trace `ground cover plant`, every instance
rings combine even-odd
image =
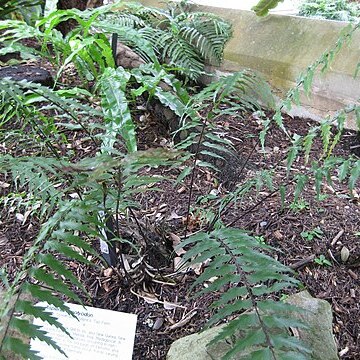
[[[220,61],[223,47],[230,33],[227,25],[209,14],[209,20],[219,39],[207,28],[206,34],[201,34],[197,20],[207,14],[195,15],[191,28],[185,24],[193,18],[173,8],[170,13],[138,6],[120,9],[122,24],[106,23],[106,16],[119,19],[112,6],[84,11],[69,10],[51,14],[33,27],[18,21],[0,22],[7,51],[19,50],[23,53],[52,60],[47,66],[55,73],[56,86],[50,88],[25,81],[1,80],[1,172],[2,204],[5,223],[20,224],[30,238],[20,250],[18,260],[2,263],[1,278],[5,293],[0,311],[2,316],[0,348],[5,357],[8,351],[15,351],[26,357],[37,358],[11,329],[57,345],[19,313],[40,317],[61,327],[52,317],[26,298],[26,294],[69,311],[63,301],[68,300],[94,305],[106,298],[108,309],[119,309],[119,300],[114,295],[120,291],[143,302],[165,303],[155,295],[155,287],[182,284],[185,275],[196,281],[192,293],[204,297],[215,294],[210,300],[214,310],[207,315],[213,323],[249,310],[229,323],[220,337],[230,337],[241,325],[255,356],[306,358],[309,351],[286,331],[289,326],[302,326],[285,314],[292,309],[278,300],[282,293],[299,284],[292,270],[274,259],[274,250],[266,240],[259,242],[260,231],[238,225],[246,215],[257,216],[259,207],[274,196],[279,196],[278,217],[287,209],[300,212],[306,211],[305,201],[316,202],[332,196],[323,187],[335,188],[348,184],[349,204],[353,201],[353,218],[357,220],[356,203],[359,161],[356,155],[335,153],[344,132],[344,122],[349,113],[360,113],[356,104],[338,113],[337,117],[304,129],[302,134],[288,129],[280,110],[298,102],[300,87],[310,92],[312,79],[317,69],[329,67],[334,56],[357,28],[350,28],[328,52],[305,72],[280,107],[275,108],[269,86],[252,72],[236,73],[202,89],[185,87],[203,71],[204,60],[211,57],[211,48]],[[151,43],[152,25],[148,27],[142,16],[152,24],[160,16],[160,23],[184,33],[190,49],[186,60],[175,49],[163,49],[168,35],[164,29],[154,28],[160,40]],[[129,46],[145,61],[139,66],[128,70],[116,65],[110,41],[111,33],[116,33],[122,42]],[[176,115],[178,122],[173,139],[149,110],[155,100]],[[276,167],[266,166],[268,133],[282,135],[286,145],[278,144]],[[238,138],[228,131],[230,126],[241,127],[246,135],[240,142],[251,142],[239,159]],[[183,196],[183,205],[172,213],[163,197],[175,193]],[[80,24],[64,36],[54,27],[70,17]],[[123,287],[115,289],[108,281],[100,281],[100,286],[89,283],[92,273],[102,274],[102,279],[114,277]],[[113,257],[104,262],[98,252],[100,238],[107,243]],[[19,40],[35,37],[41,46],[35,50]],[[322,253],[313,261],[321,266],[331,262]],[[228,354],[228,358],[244,347],[239,341]],[[8,245],[10,233],[1,233],[3,244]],[[205,179],[206,187],[200,192],[197,182]],[[304,168],[300,173],[295,165],[300,162]],[[137,358],[156,358],[144,353]],[[185,265],[172,266],[175,259]],[[317,160],[312,157],[316,143]],[[282,167],[282,177],[275,176]],[[214,43],[206,42],[208,34]],[[268,107],[266,113],[259,101]],[[245,123],[252,116],[252,125]],[[193,62],[202,66],[190,66]]]
[[[306,1],[301,4],[299,10],[299,15],[310,17],[314,17],[328,19],[332,20],[347,21],[355,21],[359,20],[360,16],[360,7],[358,3],[352,2],[345,0],[324,1],[320,0],[316,0],[314,1]]]

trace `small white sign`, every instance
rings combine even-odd
[[[59,329],[44,322],[40,319],[35,319],[33,324],[40,325],[68,356],[67,358],[52,347],[37,339],[31,341],[31,349],[38,352],[39,356],[46,360],[131,360],[132,356],[136,327],[137,315],[89,307],[84,308],[83,306],[74,304],[66,304],[79,320],[53,306],[43,303],[37,304],[43,306],[57,318],[60,323],[64,326],[71,335],[72,339]]]

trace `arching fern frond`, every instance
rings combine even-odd
[[[50,344],[61,352],[59,346],[43,331],[32,323],[29,318],[40,318],[67,333],[66,329],[49,313],[42,307],[36,305],[37,301],[47,302],[73,315],[64,303],[63,296],[82,304],[81,300],[74,290],[75,286],[84,292],[84,287],[58,257],[60,255],[70,259],[90,264],[86,254],[96,257],[98,256],[88,243],[83,240],[84,234],[92,237],[97,234],[96,225],[93,209],[79,200],[71,200],[62,204],[59,209],[42,227],[37,238],[23,258],[21,268],[9,286],[5,290],[0,309],[2,336],[0,340],[0,354],[4,355],[7,350],[31,359],[40,359],[30,348],[29,344],[17,336],[17,332],[29,338],[38,338]],[[80,228],[82,236],[78,235]],[[10,333],[16,334],[11,336]]]
[[[189,17],[180,22],[180,28],[179,35],[181,36],[198,49],[202,57],[213,64],[219,65],[223,59],[223,53],[226,42],[230,39],[232,32],[230,24],[224,21],[220,21],[218,17],[205,13],[197,12],[189,14]]]
[[[193,285],[193,289],[197,286],[206,283],[206,287],[196,293],[195,297],[212,292],[217,292],[221,295],[217,300],[213,301],[212,306],[216,311],[209,321],[208,326],[213,325],[230,316],[238,316],[233,320],[229,321],[211,343],[226,340],[232,342],[232,347],[222,359],[231,359],[241,351],[249,358],[282,359],[280,358],[307,359],[309,351],[294,337],[287,332],[289,327],[303,327],[303,325],[289,315],[295,308],[287,304],[269,299],[269,295],[293,286],[299,282],[291,276],[291,270],[266,254],[271,249],[258,241],[243,230],[231,228],[222,228],[209,233],[200,233],[191,236],[181,244],[182,248],[188,249],[183,259],[192,263],[200,263],[206,260],[211,259],[204,271],[197,279]]]
[[[187,109],[191,109],[192,115],[188,117],[183,116],[178,132],[188,134],[178,146],[182,148],[190,148],[194,152],[196,145],[200,141],[200,151],[205,152],[206,157],[215,158],[226,155],[231,149],[231,143],[229,140],[220,138],[216,131],[216,122],[218,117],[225,113],[233,116],[240,117],[247,112],[260,110],[262,106],[273,107],[274,101],[269,85],[260,77],[256,74],[248,71],[242,71],[221,78],[217,81],[213,82],[191,98],[187,105]],[[198,115],[204,112],[208,113],[204,119]],[[237,157],[234,153],[232,160]],[[224,157],[230,159],[228,155]]]

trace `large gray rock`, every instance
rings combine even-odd
[[[210,351],[207,346],[210,341],[220,332],[224,325],[219,325],[221,326],[214,327],[199,333],[197,333],[184,337],[175,341],[171,346],[166,359],[169,360],[207,360],[220,359],[226,352],[230,350],[230,345],[225,342],[220,342],[215,345],[217,346],[212,346]]]
[[[297,312],[295,316],[309,327],[306,329],[297,329],[300,339],[306,344],[309,349],[312,349],[313,353],[312,359],[317,360],[335,360],[339,359],[336,345],[332,331],[332,321],[333,319],[331,305],[326,301],[312,297],[306,290],[288,297],[287,302],[298,307],[307,310],[304,312]]]
[[[330,304],[323,300],[314,298],[306,291],[288,297],[287,302],[307,310],[305,313],[298,312],[294,315],[309,327],[306,329],[296,329],[296,334],[312,352],[312,360],[333,360],[338,359],[337,348],[332,333],[332,313]],[[211,360],[215,359],[220,360],[225,353],[230,350],[231,345],[224,341],[218,343],[209,347],[208,343],[220,332],[224,325],[221,325],[202,332],[193,334],[177,340],[172,344],[167,356],[167,360]],[[245,358],[247,354],[243,352],[238,354],[236,359],[240,360]]]

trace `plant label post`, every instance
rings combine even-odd
[[[100,249],[101,253],[103,257],[109,266],[117,266],[117,258],[115,246],[111,242],[114,236],[108,229],[113,230],[113,223],[111,217],[105,218],[105,211],[99,211],[98,215],[100,222],[106,222],[107,229],[106,230],[103,226],[99,229],[103,238],[99,237]]]
[[[112,35],[111,42],[112,54],[116,65],[117,46],[118,40],[118,35],[117,33],[113,33]]]

